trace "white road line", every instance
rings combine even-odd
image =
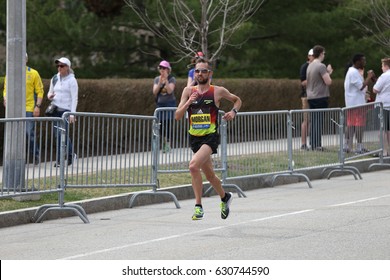
[[[375,197],[359,200],[343,203],[326,206],[329,207],[337,207],[349,205],[365,202],[374,200],[378,200],[378,199],[390,197],[390,195],[385,195],[381,196]]]
[[[308,209],[304,210],[296,211],[282,214],[265,217],[228,225],[224,226],[213,227],[193,232],[174,235],[143,241],[105,249],[100,250],[92,251],[88,253],[80,254],[59,259],[62,260],[67,260],[76,259],[99,254],[128,248],[138,246],[174,239],[206,232],[215,231],[231,227],[239,226],[244,224],[248,224],[255,223],[268,220],[281,218],[289,216],[298,215],[310,212],[316,211],[318,209]],[[389,195],[375,197],[359,200],[337,204],[329,205],[325,207],[338,207],[365,202],[390,197],[390,193]],[[324,207],[320,207],[323,209]]]

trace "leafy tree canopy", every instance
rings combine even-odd
[[[374,22],[369,20],[371,15],[365,0],[333,0],[323,1],[301,0],[268,0],[230,39],[229,44],[224,50],[219,58],[214,75],[219,78],[253,77],[262,78],[288,78],[297,79],[300,65],[305,61],[308,50],[316,44],[324,45],[327,52],[326,63],[331,63],[335,71],[332,77],[343,78],[345,66],[354,53],[361,52],[367,56],[367,67],[380,74],[380,60],[386,53],[387,49],[375,41],[374,34],[363,31],[359,21],[369,27],[374,27]],[[182,55],[171,48],[165,39],[153,37],[135,13],[120,0],[86,0],[82,1],[66,0],[27,0],[26,4],[27,22],[27,50],[29,54],[29,64],[38,70],[44,78],[49,78],[55,73],[54,60],[61,56],[68,56],[72,61],[78,78],[103,78],[107,77],[150,78],[157,74],[155,67],[161,59],[166,59],[171,62],[175,76],[185,78],[188,70],[189,58],[183,59]],[[136,0],[137,4],[151,17],[157,18],[160,7],[152,0]],[[0,0],[0,36],[5,47],[6,41],[6,0]],[[187,0],[187,6],[200,16],[200,0]],[[170,5],[173,1],[166,1],[167,5],[164,11],[169,18],[174,16]],[[217,39],[210,34],[210,45]],[[0,65],[0,71],[5,73],[5,65]]]

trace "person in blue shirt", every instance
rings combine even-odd
[[[195,74],[194,72],[195,68],[195,64],[197,59],[204,59],[204,55],[203,52],[197,52],[197,53],[194,58],[192,58],[190,66],[191,68],[188,73],[187,87],[196,85]]]

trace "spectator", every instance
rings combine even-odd
[[[306,89],[307,93],[307,97],[310,109],[317,109],[328,108],[329,104],[329,87],[332,82],[330,75],[332,74],[333,70],[330,64],[327,67],[322,63],[325,57],[325,48],[319,45],[313,46],[313,54],[314,60],[309,65],[307,69],[307,85]],[[322,134],[323,112],[312,112],[310,120],[310,144],[312,150],[320,151],[324,151],[322,144]]]
[[[187,86],[192,86],[196,85],[195,74],[194,72],[195,68],[195,63],[197,59],[204,59],[204,55],[203,52],[197,52],[197,53],[194,58],[191,59],[191,63],[190,65],[191,69],[189,70],[188,75]]]
[[[76,112],[78,101],[78,84],[71,66],[71,61],[65,57],[61,57],[60,59],[56,59],[55,62],[58,72],[51,80],[49,90],[47,95],[48,99],[52,101],[52,104],[56,106],[56,110],[52,114],[53,117],[62,117],[65,112],[77,113]],[[60,125],[58,123],[55,127],[57,142],[57,161],[54,166],[56,167],[60,167],[60,162],[61,132],[57,127]],[[67,165],[71,165],[76,156],[73,156],[73,150],[70,138],[68,135],[66,140],[67,152]],[[66,120],[66,125],[65,127],[67,133],[68,131],[68,123],[75,123],[75,115],[70,115],[68,120]]]
[[[382,65],[382,69],[383,73],[379,77],[373,88],[373,91],[376,96],[376,102],[383,102],[384,112],[383,110],[384,128],[385,130],[383,142],[384,147],[383,148],[383,156],[389,156],[390,140],[390,70],[390,58],[383,58],[381,61]]]
[[[40,110],[44,93],[43,86],[39,73],[34,69],[28,66],[26,66],[26,117],[40,117]],[[39,164],[40,160],[40,156],[39,145],[35,140],[35,121],[26,121],[26,132],[27,140],[29,140],[29,148],[30,152],[33,157],[34,164]],[[6,108],[6,79],[4,82],[4,89],[3,93],[4,101],[4,105]],[[26,53],[26,65],[28,60],[28,56]]]
[[[367,98],[366,94],[367,86],[374,75],[374,71],[368,71],[367,77],[364,81],[364,68],[366,64],[366,59],[364,54],[354,54],[352,61],[352,66],[348,70],[345,77],[344,87],[345,91],[345,103],[346,107],[361,105],[365,104],[367,102]],[[353,139],[355,134],[357,142],[356,153],[361,154],[369,151],[362,145],[364,131],[364,127],[366,124],[366,111],[364,106],[359,108],[348,109],[346,116],[347,128],[346,130],[343,148],[344,152],[349,153],[353,147]]]
[[[233,109],[225,114],[223,118],[228,121],[234,119],[241,106],[241,99],[237,96],[229,92],[226,88],[218,86],[210,85],[209,80],[212,74],[211,67],[207,60],[199,59],[196,64],[195,72],[196,76],[197,86],[189,87],[185,87],[182,93],[181,99],[175,114],[175,119],[178,120],[182,118],[187,110],[190,129],[189,129],[191,148],[194,153],[189,165],[190,172],[192,179],[192,185],[195,196],[195,207],[192,219],[197,220],[202,219],[204,214],[203,208],[201,200],[203,187],[201,171],[204,173],[207,179],[221,198],[220,209],[221,207],[221,218],[226,219],[230,212],[229,208],[233,198],[232,193],[226,193],[222,186],[220,179],[215,175],[212,162],[211,155],[217,153],[217,149],[219,144],[218,123],[218,118],[219,108],[221,100],[225,99],[233,103]]]
[[[307,61],[303,64],[301,65],[300,70],[301,90],[301,94],[302,108],[303,110],[308,109],[309,109],[309,106],[307,98],[306,87],[307,84],[306,75],[308,65],[312,62],[314,58],[313,55],[313,49],[310,49],[307,56]],[[308,122],[309,122],[308,117],[308,113],[306,112],[304,113],[303,114],[303,121],[301,125],[301,149],[307,150],[308,149],[307,144]]]
[[[157,108],[166,107],[176,107],[176,103],[175,90],[176,81],[175,77],[171,73],[171,67],[168,61],[162,60],[159,65],[158,68],[160,75],[154,78],[153,90],[153,94],[155,98]],[[173,119],[173,112],[159,112],[158,118],[161,123],[160,133],[163,143],[162,147],[162,151],[165,153],[169,152],[171,148],[170,143],[171,134],[170,124]]]

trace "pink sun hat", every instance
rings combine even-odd
[[[159,66],[165,67],[166,68],[171,69],[170,63],[168,61],[164,60],[160,62]]]

